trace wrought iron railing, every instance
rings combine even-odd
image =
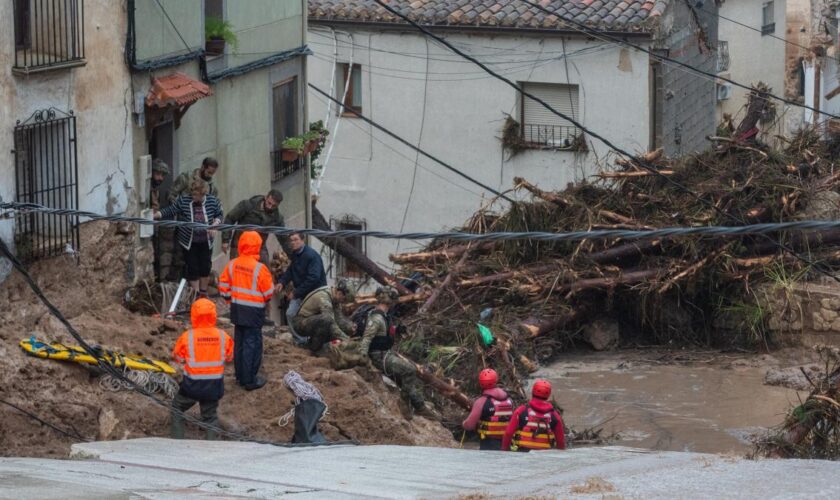
[[[15,46],[14,67],[15,72],[29,72],[35,70],[64,66],[83,62],[85,52],[84,29],[84,9],[83,0],[6,0],[12,2]]]
[[[730,57],[729,52],[728,41],[718,41],[717,62],[717,71],[718,73],[727,71],[730,66]]]
[[[16,200],[21,203],[33,203],[54,208],[78,209],[78,177],[76,127],[76,119],[72,112],[66,113],[51,108],[35,112],[26,122],[18,122],[14,130],[14,145]],[[31,213],[23,215],[16,220],[15,235],[16,252],[22,261],[31,261],[39,258],[64,254],[76,254],[79,247],[78,217]]]
[[[303,162],[304,156],[299,156],[293,160],[283,160],[283,150],[276,150],[271,153],[272,177],[272,182],[278,181],[290,175],[299,170],[303,167]]]
[[[522,129],[523,131],[523,140],[530,145],[542,147],[563,148],[570,148],[575,145],[580,133],[577,127],[535,124],[525,124]]]

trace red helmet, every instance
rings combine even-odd
[[[542,379],[538,379],[534,384],[532,388],[532,396],[542,399],[548,399],[551,394],[551,384],[546,380]]]
[[[481,371],[479,375],[479,384],[482,389],[488,389],[493,388],[497,385],[498,377],[496,371],[488,368]]]

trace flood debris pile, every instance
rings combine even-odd
[[[802,371],[811,386],[811,390],[807,397],[798,405],[792,408],[781,425],[766,435],[756,440],[753,456],[758,457],[840,460],[840,392],[838,385],[840,378],[840,348],[827,346],[815,346],[824,364],[824,371],[818,376]]]
[[[477,370],[488,364],[506,371],[506,384],[517,389],[521,373],[535,370],[538,364],[582,340],[601,350],[631,338],[645,344],[731,345],[769,342],[762,321],[751,307],[755,286],[798,273],[802,278],[819,274],[813,263],[828,271],[840,264],[835,245],[840,243],[840,230],[734,237],[686,237],[627,241],[619,239],[570,242],[517,241],[460,243],[433,240],[423,251],[391,255],[391,260],[402,267],[399,276],[413,276],[420,285],[400,299],[404,322],[409,332],[399,348],[414,359],[432,364],[439,375],[451,377],[468,391],[478,391],[473,380]],[[779,150],[754,142],[714,137],[716,147],[705,153],[678,159],[666,158],[660,150],[616,162],[617,168],[557,192],[544,190],[522,178],[515,179],[515,190],[521,198],[502,214],[483,209],[474,214],[461,229],[466,232],[531,231],[561,232],[588,229],[621,229],[642,230],[678,226],[726,226],[834,217],[840,180],[832,161],[840,145],[836,140],[822,140],[817,132],[804,130]],[[484,345],[476,325],[481,311],[491,309],[493,314],[482,322],[496,337],[491,345]],[[723,317],[736,320],[732,328],[719,328]],[[370,302],[370,297],[359,296],[356,305]]]

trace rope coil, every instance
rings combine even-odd
[[[325,405],[325,409],[319,421],[325,417],[329,412],[329,408],[319,390],[315,386],[305,381],[295,370],[289,370],[283,378],[285,384],[295,395],[295,402],[292,408],[278,419],[278,424],[281,428],[287,426],[294,417],[296,406],[305,400],[313,399],[319,401]]]

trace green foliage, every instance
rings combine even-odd
[[[229,22],[220,18],[211,16],[205,19],[205,40],[216,39],[223,39],[226,43],[230,44],[235,52],[238,48],[238,38],[233,29],[233,25]]]

